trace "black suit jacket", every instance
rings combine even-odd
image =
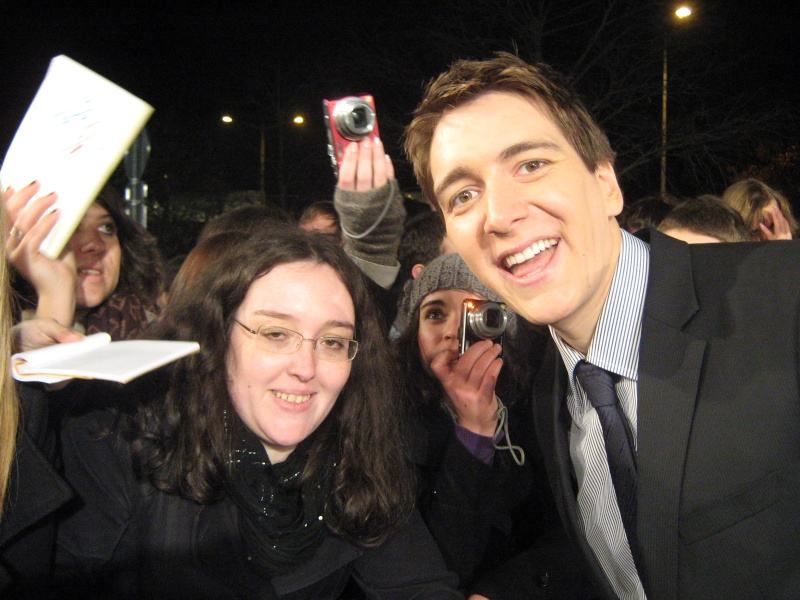
[[[800,242],[785,242],[688,245],[654,231],[644,236],[651,244],[650,269],[643,321],[638,387],[638,529],[643,557],[641,577],[649,599],[798,599],[800,590]],[[570,419],[565,401],[568,385],[564,366],[551,340],[534,391],[537,433],[545,453],[548,474],[563,520],[580,545],[598,587],[609,598],[616,598],[583,535],[569,453],[568,434]]]

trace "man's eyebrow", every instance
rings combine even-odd
[[[467,178],[471,175],[471,171],[464,167],[457,167],[448,173],[434,190],[435,197],[438,198],[440,194],[452,184],[462,179]]]
[[[513,145],[505,149],[501,152],[499,157],[501,161],[505,161],[521,153],[533,150],[539,150],[541,149],[562,152],[562,148],[557,144],[553,142],[541,140],[532,140],[530,141],[524,141]],[[449,172],[434,189],[434,195],[438,198],[441,193],[452,184],[464,178],[468,178],[473,174],[467,167],[457,167]]]
[[[558,144],[548,141],[538,140],[534,140],[530,141],[526,141],[515,144],[503,150],[500,155],[500,160],[505,161],[521,153],[533,150],[541,150],[541,149],[561,152],[562,150]]]

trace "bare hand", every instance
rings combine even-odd
[[[6,207],[6,226],[8,233],[5,240],[6,251],[9,260],[17,270],[35,289],[38,297],[37,316],[51,317],[63,324],[71,324],[74,317],[77,274],[74,258],[70,253],[62,259],[53,260],[39,251],[42,242],[54,227],[59,217],[57,210],[47,213],[58,197],[53,193],[37,198],[40,187],[39,182],[34,182],[17,191],[9,188],[4,195]]]
[[[385,154],[382,142],[378,139],[365,138],[358,142],[351,142],[345,150],[339,169],[338,187],[344,190],[355,191],[367,191],[381,187],[395,177],[393,165],[389,156]]]
[[[15,345],[16,352],[22,352],[61,343],[67,343],[79,341],[83,338],[81,334],[60,324],[52,318],[36,318],[20,322],[11,329]]]
[[[502,349],[500,345],[487,340],[483,340],[474,344],[460,357],[452,350],[443,351],[434,358],[430,366],[433,372],[442,384],[448,397],[451,406],[458,416],[458,421],[461,426],[479,435],[492,436],[496,428],[498,404],[495,394],[495,387],[502,365],[499,355]]]
[[[759,225],[759,229],[761,233],[762,239],[769,241],[780,240],[792,240],[791,230],[788,222],[777,203],[774,199],[762,212],[762,221]]]

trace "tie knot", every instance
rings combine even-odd
[[[614,379],[611,373],[582,359],[575,367],[575,374],[593,407],[606,406],[613,406],[618,402],[614,387]]]

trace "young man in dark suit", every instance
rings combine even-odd
[[[406,149],[425,195],[444,216],[448,237],[476,275],[529,322],[549,327],[552,338],[539,372],[534,401],[537,434],[546,456],[548,474],[563,520],[583,553],[598,589],[609,599],[799,598],[800,594],[800,282],[800,247],[794,243],[688,245],[653,231],[639,239],[619,230],[615,217],[624,206],[608,139],[561,77],[544,66],[532,66],[506,53],[486,61],[460,61],[431,83],[406,133]]]

